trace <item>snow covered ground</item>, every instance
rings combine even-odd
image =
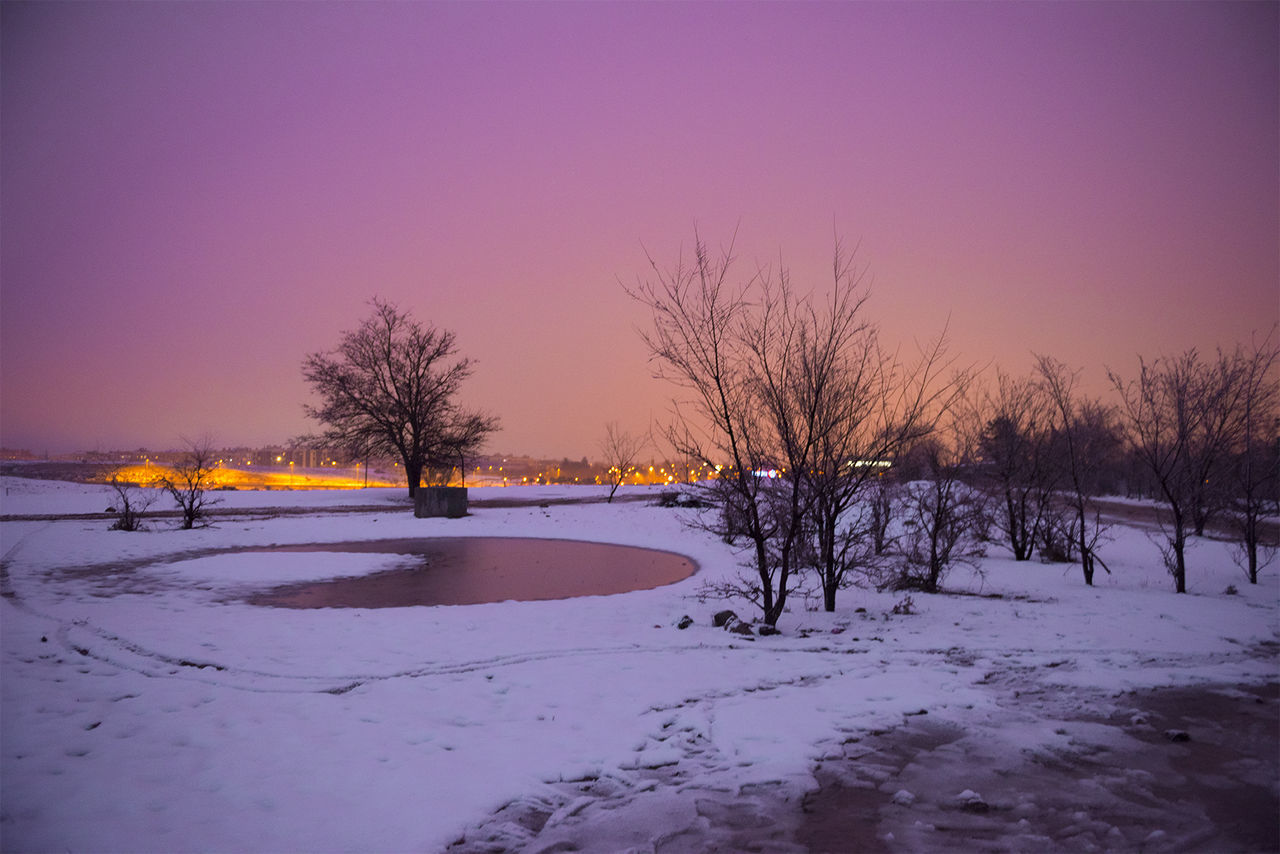
[[[1218,541],[1198,541],[1189,560],[1188,595],[1176,595],[1146,532],[1120,527],[1103,554],[1113,572],[1086,589],[1076,567],[1014,562],[995,548],[978,573],[957,569],[946,586],[965,595],[913,596],[914,614],[892,613],[903,595],[845,590],[833,615],[819,611],[820,597],[796,598],[776,637],[744,637],[711,627],[711,615],[727,603],[698,601],[700,583],[737,571],[739,556],[721,541],[681,525],[680,512],[643,502],[476,508],[464,520],[414,519],[399,489],[352,492],[227,493],[224,508],[246,511],[191,532],[160,519],[143,533],[111,532],[107,521],[51,519],[0,523],[4,594],[0,610],[0,846],[12,851],[341,851],[624,850],[840,849],[805,829],[801,806],[838,787],[894,796],[893,814],[859,846],[899,851],[955,848],[938,816],[990,821],[965,790],[1009,821],[973,833],[1001,850],[1164,850],[1215,837],[1150,805],[1104,821],[1083,805],[1070,820],[1030,783],[1004,801],[981,789],[1048,757],[1122,755],[1141,746],[1134,727],[1160,727],[1126,705],[1133,691],[1164,686],[1256,685],[1280,680],[1280,589],[1274,569],[1251,587]],[[235,547],[438,535],[569,538],[658,548],[688,555],[701,567],[691,579],[666,587],[606,597],[445,607],[291,610],[247,605],[238,597],[273,584],[367,574],[397,565],[396,554],[225,552]],[[0,513],[16,516],[99,512],[111,502],[105,488],[2,478]],[[933,764],[885,768],[885,732],[919,732]],[[594,489],[514,487],[500,492],[541,501]],[[386,512],[319,513],[320,508],[381,503]],[[1264,793],[1278,794],[1272,771],[1251,769]],[[265,507],[317,507],[316,514],[274,515]]]

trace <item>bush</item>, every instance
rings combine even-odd
[[[699,497],[694,493],[687,491],[669,490],[661,492],[656,501],[656,505],[665,508],[686,508],[697,509],[710,507],[712,503]]]
[[[897,615],[910,615],[916,613],[913,599],[910,595],[906,595],[893,606],[892,610],[892,614]]]
[[[156,499],[156,495],[144,493],[137,484],[121,480],[118,475],[113,474],[108,482],[115,492],[118,500],[115,505],[108,508],[106,512],[115,514],[117,518],[109,530],[132,531],[144,530],[142,515]]]
[[[902,556],[897,575],[890,584],[891,589],[937,592],[942,579],[954,563],[964,563],[976,567],[978,558],[984,556],[988,522],[982,496],[952,477],[943,476],[931,481],[912,484],[908,489],[904,504],[906,519],[900,545]]]

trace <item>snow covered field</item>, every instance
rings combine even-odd
[[[414,519],[399,489],[352,492],[227,493],[224,508],[246,511],[191,532],[159,519],[144,533],[111,532],[104,521],[50,519],[0,524],[3,579],[0,732],[0,843],[5,851],[385,851],[492,850],[841,850],[953,850],[991,845],[999,850],[1167,850],[1224,839],[1196,819],[1195,797],[1159,810],[1160,786],[1178,786],[1177,759],[1196,747],[1160,738],[1161,720],[1137,709],[1129,692],[1164,686],[1246,686],[1280,680],[1280,589],[1274,569],[1251,587],[1218,541],[1198,541],[1189,559],[1188,595],[1177,596],[1145,532],[1121,527],[1103,554],[1113,572],[1086,589],[1076,567],[1014,562],[994,548],[978,574],[960,568],[946,580],[956,595],[914,595],[914,614],[893,614],[903,595],[845,590],[833,615],[797,598],[775,637],[744,637],[711,627],[711,614],[726,606],[749,618],[746,603],[699,602],[701,581],[737,571],[735,550],[680,523],[680,512],[643,502],[474,509],[464,520]],[[238,597],[273,584],[359,575],[393,566],[394,554],[223,552],[234,547],[437,535],[569,538],[658,548],[688,555],[701,566],[695,576],[672,586],[606,597],[445,607],[290,610],[247,605]],[[1,478],[4,515],[100,512],[111,501],[102,487]],[[800,809],[839,789],[880,797],[882,823],[859,837],[817,836]],[[1089,757],[1092,792],[1067,812],[1031,773]],[[1274,757],[1250,766],[1247,755],[1230,773],[1275,801]],[[1152,794],[1123,815],[1103,815],[1103,796],[1120,785]],[[380,504],[387,511],[274,516],[267,508]],[[890,769],[885,734],[917,732],[920,750]],[[514,487],[500,493],[541,501],[594,489]],[[1150,767],[1117,769],[1106,758],[1163,752]],[[988,788],[1008,779],[1023,780],[1003,794]]]

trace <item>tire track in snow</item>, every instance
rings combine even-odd
[[[924,647],[844,647],[828,644],[790,647],[725,640],[722,644],[702,642],[682,644],[578,647],[524,652],[407,668],[386,673],[311,674],[275,672],[240,666],[224,661],[198,659],[154,650],[81,619],[69,621],[34,609],[14,593],[8,592],[5,599],[28,613],[56,623],[55,636],[68,651],[153,678],[182,678],[234,689],[270,693],[347,693],[369,683],[460,675],[555,660],[610,655],[666,654],[702,650],[750,651],[771,655],[813,655],[829,657],[833,673],[842,670],[838,660],[850,655],[889,654],[903,663],[948,658],[958,667],[970,667],[982,660],[989,662],[974,683],[988,683],[1014,672],[1062,668],[1069,671],[1114,657],[1140,657],[1143,666],[1187,663],[1186,655],[1157,650],[1081,647],[1055,649],[1051,661],[1043,661],[1047,653],[1036,648]],[[1256,652],[1243,648],[1237,653],[1207,653],[1196,657],[1206,664],[1256,656]],[[724,697],[710,695],[651,710],[657,712]],[[742,687],[723,696],[780,687],[789,682]]]
[[[183,678],[218,686],[250,691],[291,693],[310,692],[342,694],[366,684],[402,679],[415,679],[468,674],[555,660],[611,655],[664,654],[676,652],[727,648],[706,644],[580,647],[516,653],[448,663],[431,664],[384,673],[335,674],[331,675],[269,672],[211,660],[198,660],[153,650],[82,620],[67,621],[26,608],[29,612],[59,624],[54,636],[68,651],[152,678]],[[772,652],[817,652],[810,650],[768,650]]]

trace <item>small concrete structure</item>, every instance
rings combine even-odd
[[[467,487],[421,486],[416,490],[414,514],[417,518],[439,517],[458,518],[467,515],[468,504]]]

